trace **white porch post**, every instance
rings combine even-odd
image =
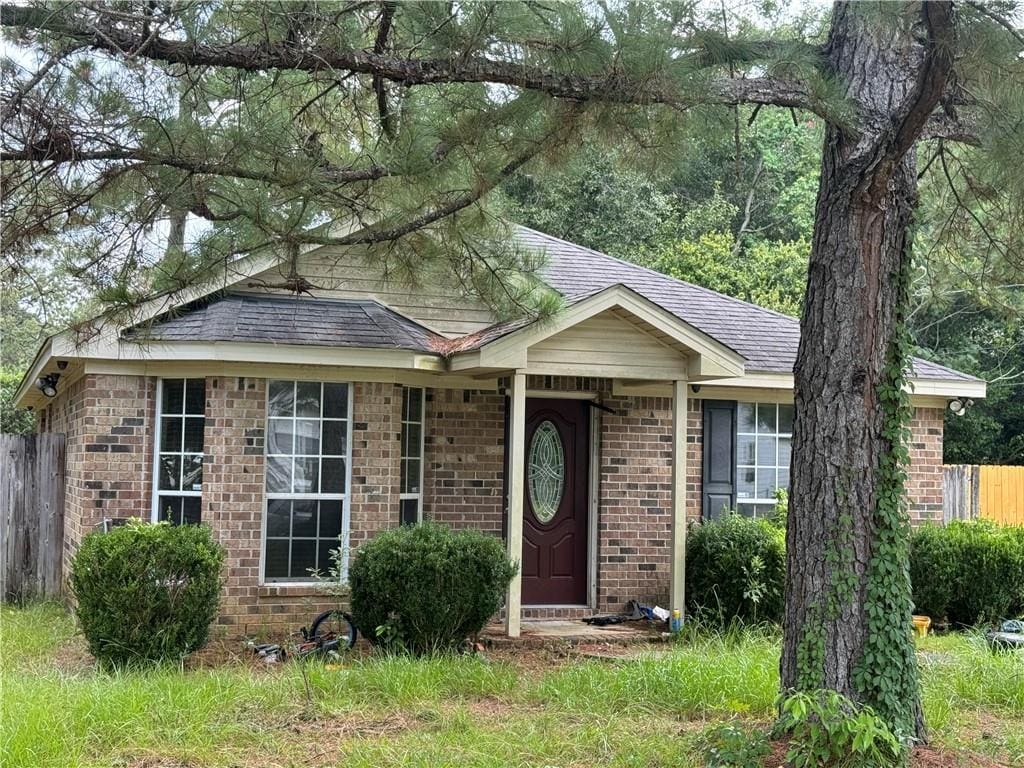
[[[508,473],[507,552],[510,559],[521,566],[522,552],[524,488],[526,397],[526,374],[518,371],[511,377],[508,455]],[[517,571],[509,585],[506,601],[506,634],[511,637],[520,636],[521,604],[521,569]]]
[[[670,610],[680,610],[681,616],[685,611],[685,563],[686,541],[686,470],[687,432],[687,381],[673,381],[673,456],[672,479],[672,530]]]

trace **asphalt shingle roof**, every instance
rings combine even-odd
[[[736,351],[745,358],[747,371],[792,373],[800,337],[799,323],[796,319],[657,272],[522,226],[516,226],[515,235],[522,245],[544,251],[549,258],[541,271],[544,281],[569,300],[618,284],[623,284],[688,323]],[[915,357],[913,363],[915,376],[923,379],[960,380],[978,380],[961,372]]]
[[[147,326],[140,326],[126,333],[126,338],[138,341],[226,341],[430,351],[447,340],[374,300],[322,299],[306,297],[239,294],[228,294]]]

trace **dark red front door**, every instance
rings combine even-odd
[[[580,399],[527,399],[525,441],[525,487],[523,516],[522,601],[526,605],[587,604],[588,480],[589,452],[589,416],[587,404]]]

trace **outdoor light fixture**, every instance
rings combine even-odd
[[[956,398],[949,400],[947,406],[952,413],[958,416],[964,415],[968,407],[972,406],[975,402],[971,399],[965,399]]]
[[[60,373],[51,373],[37,379],[36,387],[48,398],[54,398],[57,394],[57,383],[60,377]]]

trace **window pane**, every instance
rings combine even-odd
[[[737,504],[737,512],[741,515],[747,517],[758,517],[763,515],[759,514],[764,510],[759,509],[762,505],[746,503]]]
[[[778,431],[784,434],[788,434],[792,432],[792,428],[794,412],[794,406],[790,404],[779,404],[779,420]]]
[[[282,419],[278,418],[269,420],[267,440],[267,454],[272,455],[291,455],[293,451],[293,426],[294,422],[290,419]]]
[[[348,386],[345,384],[333,383],[325,383],[323,386],[323,416],[329,418],[348,418]]]
[[[766,499],[773,499],[776,485],[776,473],[774,468],[764,469],[757,469],[757,498]]]
[[[183,466],[182,467],[182,490],[195,491],[202,491],[203,457],[200,453],[191,455],[186,455],[182,457]]]
[[[185,452],[189,452],[202,453],[204,445],[204,427],[205,419],[201,417],[190,417],[185,419],[183,450]]]
[[[268,457],[266,465],[266,487],[268,492],[273,493],[287,493],[291,492],[292,464],[292,458],[282,458]]]
[[[182,497],[182,516],[183,524],[199,524],[201,520],[201,497]]]
[[[198,378],[196,379],[188,379],[186,383],[185,396],[185,409],[186,413],[200,415],[205,415],[205,379]]]
[[[420,489],[420,460],[416,459],[402,460],[402,493],[418,493]]]
[[[182,497],[168,496],[162,495],[158,497],[158,519],[161,521],[166,521],[176,525],[180,524],[181,517]]]
[[[160,452],[180,452],[182,449],[182,419],[178,417],[162,417],[160,427],[161,431],[160,446]]]
[[[778,468],[778,487],[788,491],[790,486],[789,477],[789,472],[788,468]]]
[[[321,386],[319,382],[297,382],[296,409],[296,416],[319,417],[321,414],[320,404]]]
[[[339,542],[335,541],[320,541],[318,544],[318,552],[317,567],[321,575],[327,575],[337,566],[332,556],[332,551],[339,549]]]
[[[164,379],[161,384],[162,388],[162,397],[161,412],[165,414],[182,414],[184,405],[184,379]]]
[[[322,481],[321,492],[326,493],[345,493],[346,489],[345,464],[345,459],[337,458],[324,458],[322,461]]]
[[[776,430],[776,404],[767,404],[761,403],[757,405],[757,429],[758,433],[774,433]]]
[[[266,543],[265,564],[265,576],[268,578],[283,578],[289,576],[288,566],[289,544],[288,540],[278,540],[268,539]]]
[[[316,558],[317,542],[313,540],[293,540],[291,551],[291,566],[289,575],[293,578],[308,579],[312,576],[310,572],[316,568]]]
[[[755,490],[755,470],[752,468],[739,468],[737,472],[737,494],[738,498],[753,498]]]
[[[785,468],[787,472],[790,465],[791,453],[791,438],[787,437],[779,437],[778,462],[778,466],[781,468]]]
[[[413,525],[418,523],[419,502],[418,499],[405,499],[400,501],[400,524],[405,525]]]
[[[337,541],[341,533],[342,525],[342,510],[343,502],[340,500],[329,500],[319,502],[319,536],[322,538],[328,538]]]
[[[294,500],[292,508],[292,537],[315,537],[317,533],[317,502],[313,500]]]
[[[422,425],[412,423],[404,425],[408,437],[403,454],[408,457],[419,457],[421,454],[421,447]]]
[[[294,460],[294,475],[292,485],[292,492],[297,493],[314,493],[318,492],[319,459],[315,457],[299,457]]]
[[[737,403],[737,426],[738,432],[746,432],[753,433],[755,430],[755,421],[754,417],[755,407],[752,403]]]
[[[300,419],[295,421],[295,451],[296,455],[318,455],[320,452],[320,424],[317,420]]]
[[[282,499],[274,499],[268,500],[267,513],[267,526],[266,533],[267,537],[286,537],[290,535],[290,519],[291,501]]]
[[[774,436],[768,437],[757,436],[757,459],[756,463],[758,467],[774,467],[776,464],[776,439]]]
[[[344,456],[346,453],[346,443],[347,421],[324,421],[322,424],[322,451],[324,455]]]
[[[294,416],[294,382],[288,381],[271,381],[269,385],[269,416]]]
[[[176,455],[161,455],[159,461],[159,479],[158,488],[161,490],[180,490],[181,462],[181,457]]]
[[[737,465],[755,465],[755,437],[751,435],[737,435]]]

